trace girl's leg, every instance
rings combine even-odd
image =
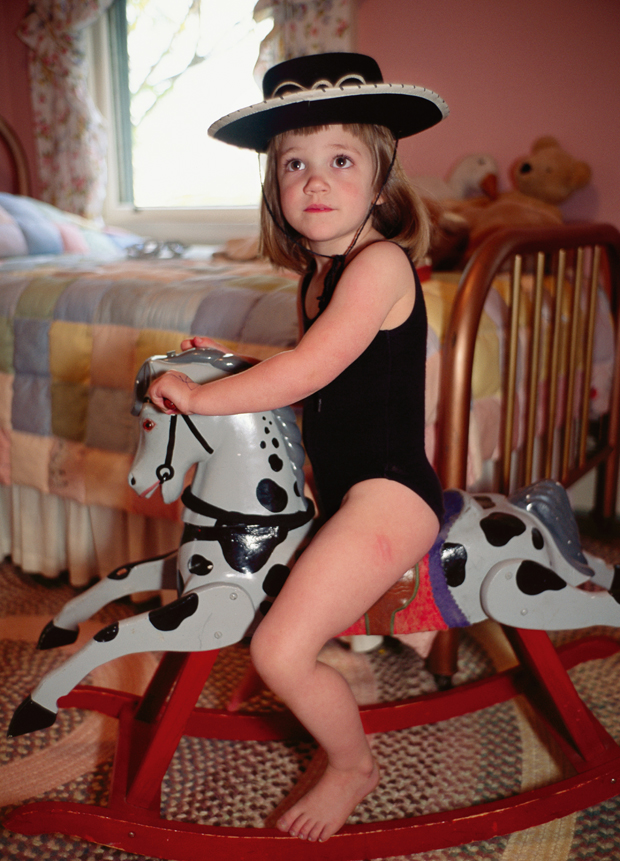
[[[278,820],[278,828],[305,839],[325,840],[339,829],[362,798],[372,791],[378,782],[378,771],[365,736],[357,705],[347,682],[336,670],[316,660],[325,643],[355,622],[431,547],[438,530],[437,517],[419,497],[402,485],[380,478],[358,484],[348,494],[339,512],[322,528],[296,564],[283,589],[253,637],[251,648],[254,664],[267,685],[282,698],[327,754],[327,769],[317,785]]]

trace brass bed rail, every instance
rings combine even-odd
[[[499,458],[487,489],[506,493],[542,478],[555,478],[568,487],[592,469],[598,469],[595,509],[603,518],[612,518],[615,512],[620,448],[620,233],[613,226],[602,224],[577,224],[546,228],[528,228],[497,231],[476,250],[463,273],[444,339],[440,389],[437,469],[445,487],[466,487],[466,480],[473,364],[478,327],[488,294],[499,273],[508,273],[510,287],[501,373]],[[611,310],[615,350],[609,407],[604,416],[592,419],[589,410],[599,284],[605,292]]]

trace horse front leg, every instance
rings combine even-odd
[[[238,585],[217,583],[196,589],[164,607],[106,626],[82,648],[61,665],[46,674],[30,696],[23,700],[14,713],[7,733],[10,738],[50,726],[55,722],[59,698],[66,695],[87,675],[97,667],[113,659],[133,653],[151,651],[206,651],[231,645],[242,639],[255,617],[255,610],[249,595]]]
[[[113,571],[92,587],[70,600],[44,628],[39,638],[37,648],[43,650],[71,644],[77,640],[80,624],[90,618],[102,608],[111,602],[135,593],[146,591],[158,591],[162,589],[177,589],[177,549],[170,553],[149,559],[123,565]]]

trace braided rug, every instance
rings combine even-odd
[[[0,820],[13,807],[27,801],[56,798],[105,805],[116,727],[115,719],[75,709],[62,709],[54,727],[14,739],[3,738],[13,710],[44,674],[64,658],[66,650],[39,652],[34,647],[42,626],[75,592],[69,586],[26,577],[7,562],[0,564],[0,713],[2,726],[0,742]],[[564,774],[562,762],[540,741],[543,731],[520,698],[480,712],[428,726],[372,736],[372,745],[383,773],[379,788],[354,811],[351,822],[362,822],[427,813],[493,800],[556,780]],[[256,826],[269,821],[310,764],[314,749],[310,742],[238,742],[183,738],[163,783],[162,809],[165,817],[211,825]],[[620,802],[618,798],[546,825],[487,841],[437,851],[398,857],[395,861],[532,861],[613,861],[620,858]],[[349,651],[336,642],[328,644],[322,657],[346,675],[360,704],[404,698],[436,689],[420,657],[406,646],[390,641],[366,655]],[[133,861],[142,857],[58,835],[22,836],[0,827],[0,859],[48,861]],[[620,655],[580,665],[570,672],[580,694],[612,735],[620,740]],[[514,660],[500,629],[489,622],[467,630],[463,636],[457,684],[506,668]],[[249,652],[243,644],[223,650],[198,704],[209,707],[224,707],[246,670]],[[158,655],[146,654],[116,661],[100,668],[87,680],[95,684],[141,692],[156,666]],[[135,612],[137,607],[121,602],[99,613],[96,619],[84,625],[76,648],[106,623]],[[243,706],[250,709],[282,708],[270,693],[261,691]],[[569,633],[556,636],[559,642],[575,636]]]

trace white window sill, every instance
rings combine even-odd
[[[143,237],[164,241],[178,240],[186,244],[220,245],[232,238],[242,238],[256,235],[259,230],[259,216],[257,207],[217,208],[195,209],[191,208],[161,209],[157,208],[137,209],[130,205],[118,205],[114,207],[106,207],[104,218],[106,224],[124,229]]]

